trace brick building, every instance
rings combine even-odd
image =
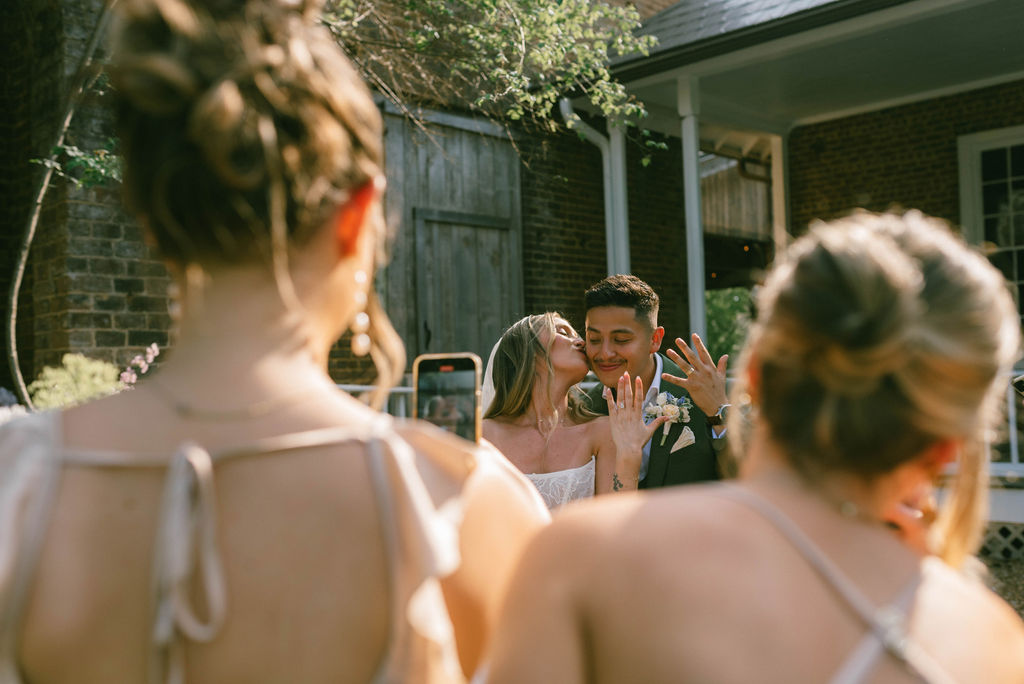
[[[702,327],[702,311],[693,310],[707,288],[732,267],[729,283],[750,283],[773,250],[815,218],[829,218],[859,206],[877,209],[898,204],[961,222],[963,172],[958,145],[971,143],[970,136],[1021,125],[1024,63],[1011,28],[1024,9],[1010,0],[734,2],[636,3],[661,46],[647,58],[622,60],[615,72],[652,112],[645,124],[665,147],[641,164],[645,149],[631,132],[620,139],[578,105],[583,122],[621,148],[623,174],[608,186],[624,199],[625,215],[607,224],[602,152],[576,132],[517,140],[521,158],[512,158],[484,123],[442,113],[433,119],[442,143],[418,141],[394,115],[388,116],[388,212],[400,226],[391,265],[379,280],[385,303],[412,356],[438,345],[438,330],[469,318],[483,321],[461,345],[485,351],[498,331],[522,313],[554,309],[582,324],[582,290],[605,274],[624,250],[609,247],[610,229],[625,238],[628,268],[653,284],[662,296],[667,340]],[[58,180],[47,196],[19,302],[17,348],[26,380],[70,350],[122,364],[149,343],[170,344],[165,271],[149,253],[112,190],[84,190]],[[0,287],[7,288],[41,168],[26,160],[44,155],[58,126],[67,91],[99,12],[101,0],[28,0],[0,10],[10,49],[4,55],[2,178],[4,203],[0,211]],[[444,307],[421,293],[427,265],[418,250],[443,231],[482,242],[509,230],[512,247],[494,248],[502,267],[438,289]],[[756,186],[765,219],[712,221],[713,208],[699,188],[710,189],[711,169],[725,160],[729,177]],[[102,95],[91,95],[74,118],[68,141],[83,148],[101,147],[112,132]],[[373,375],[365,364],[356,366],[341,343],[331,360],[332,373],[340,379],[366,381]],[[490,312],[494,281],[507,298],[498,313]],[[0,386],[12,386],[5,363],[0,368]]]

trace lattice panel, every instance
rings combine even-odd
[[[992,523],[988,527],[984,541],[979,556],[1007,560],[1024,558],[1024,524],[1012,523]]]

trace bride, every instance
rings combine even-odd
[[[613,491],[636,488],[642,448],[665,419],[659,418],[645,426],[641,414],[644,394],[640,377],[632,384],[627,373],[620,378],[615,401],[607,395],[609,416],[599,416],[589,410],[579,384],[589,371],[582,340],[563,316],[552,312],[524,317],[502,334],[488,362],[485,381],[483,435],[536,485],[548,507],[554,509],[571,501]],[[493,384],[493,400],[487,396]]]

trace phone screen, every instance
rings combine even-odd
[[[418,356],[414,364],[415,390],[415,415],[459,436],[472,441],[479,441],[479,404],[480,360],[475,354],[444,354]]]

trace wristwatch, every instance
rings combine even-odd
[[[707,416],[707,423],[712,426],[719,426],[725,424],[727,410],[730,406],[730,404],[726,403],[720,406],[714,415]]]

